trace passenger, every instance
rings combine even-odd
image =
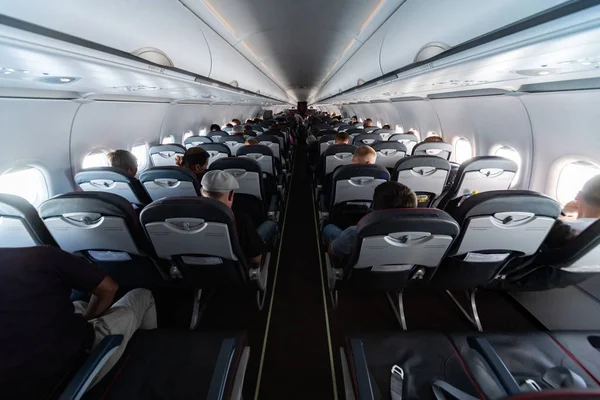
[[[247,125],[244,126],[244,131],[253,131],[253,130],[252,126],[247,124]]]
[[[350,144],[350,137],[348,133],[344,132],[341,132],[337,134],[335,138],[335,144]]]
[[[241,125],[241,121],[238,119],[232,119],[231,122],[234,125],[232,126],[236,126]]]
[[[244,129],[242,125],[235,125],[232,130],[231,135],[236,136],[243,136],[244,134]]]
[[[440,136],[434,135],[435,136],[430,136],[423,140],[423,143],[437,142],[444,143],[444,141]]]
[[[247,119],[245,123],[247,125],[251,124],[250,125],[254,122],[250,119]]]
[[[156,329],[157,325],[155,302],[152,293],[145,289],[132,290],[110,307],[119,286],[101,270],[85,260],[51,246],[40,246],[27,248],[1,248],[0,253],[0,386],[2,390],[2,399],[46,399],[49,394],[68,373],[79,367],[86,354],[97,345],[108,335],[124,335],[123,342],[111,356],[95,378],[93,384],[100,380],[117,362],[123,353],[129,340],[137,329]],[[79,301],[72,304],[70,298],[72,290],[92,293],[89,303]]]
[[[582,190],[577,194],[576,198],[565,206],[562,213],[565,215],[555,223],[544,243],[547,247],[552,248],[562,247],[577,236],[600,218],[600,175],[597,175],[586,182]]]
[[[265,248],[265,244],[271,244],[277,233],[277,222],[270,220],[265,221],[256,229],[251,217],[247,214],[242,212],[232,210],[235,218],[235,224],[240,247],[249,262],[256,264],[260,264]],[[239,189],[239,185],[236,179],[230,174],[224,171],[218,170],[206,172],[202,180],[202,195],[221,202],[231,209],[233,204],[234,194],[235,190]]]
[[[386,124],[384,125],[383,125],[381,129],[385,129],[390,130],[391,128],[390,124]]]
[[[225,127],[229,128],[233,128],[234,125],[230,123],[229,123],[225,125],[227,126]]]
[[[376,151],[372,147],[368,146],[361,146],[355,150],[352,160],[352,164],[375,164],[377,156]]]
[[[221,127],[220,126],[216,124],[212,124],[210,127],[209,131],[212,132],[216,132],[221,131]]]
[[[358,123],[358,117],[355,115],[351,117],[351,124],[353,125],[357,123]]]
[[[365,119],[363,124],[364,128],[371,127],[375,126],[374,125],[373,121],[371,120],[373,119],[368,118],[366,119]]]
[[[199,183],[201,181],[208,167],[208,163],[210,156],[208,152],[203,149],[199,147],[192,147],[186,151],[183,157],[178,161],[178,165],[186,168],[195,174]]]
[[[115,150],[115,151],[108,153],[107,156],[110,166],[114,168],[120,169],[126,172],[132,176],[136,176],[138,168],[137,163],[137,158],[133,154],[128,151],[124,150]]]
[[[373,211],[401,208],[417,208],[417,198],[415,193],[408,187],[398,182],[390,181],[381,184],[375,188],[372,206]],[[357,235],[356,226],[352,226],[344,230],[332,224],[324,226],[322,236],[329,254],[338,259],[342,259],[351,255],[357,244]]]
[[[246,140],[245,145],[259,145],[260,143],[257,139],[251,138],[250,138]]]

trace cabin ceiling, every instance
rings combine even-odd
[[[5,0],[0,3],[1,14],[129,53],[142,48],[157,48],[166,54],[175,68],[225,83],[284,102],[307,101],[312,102],[336,96],[343,91],[412,63],[420,49],[428,43],[439,42],[452,47],[558,5],[567,0],[512,0],[492,1],[470,0],[287,0],[119,0],[88,2],[77,0],[61,0],[59,4],[45,0]],[[105,79],[80,74],[76,85],[92,93],[110,94],[118,87],[157,86],[132,77],[115,82],[117,74],[107,74]],[[190,85],[171,84],[159,86],[170,99],[203,98],[206,92]],[[79,75],[82,66],[64,58],[60,67]],[[18,52],[1,57],[7,66]],[[492,83],[494,77],[480,80]],[[35,85],[28,81],[28,89]],[[405,90],[391,90],[399,93]]]

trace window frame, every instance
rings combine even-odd
[[[561,199],[559,193],[560,193],[561,179],[565,171],[565,169],[573,165],[577,165],[588,166],[595,170],[599,173],[591,176],[595,176],[600,174],[600,165],[590,161],[586,160],[571,160],[573,161],[563,163],[557,171],[557,178],[555,184],[555,199],[563,206],[574,199],[577,194],[581,189],[585,183],[584,181],[575,193],[572,198],[565,199]]]
[[[138,172],[147,169],[149,165],[149,145],[145,142],[140,141],[142,142],[136,142],[131,148],[131,153],[136,157],[138,164]],[[134,149],[138,147],[144,147],[143,157],[137,157],[139,156],[135,154]]]
[[[39,165],[31,164],[22,165],[13,167],[6,170],[0,174],[0,186],[4,177],[11,174],[21,173],[28,170],[33,170],[39,173],[39,182],[42,183],[34,201],[32,202],[20,194],[15,193],[17,192],[0,191],[0,193],[10,194],[15,195],[24,199],[35,207],[37,207],[49,198],[50,198],[50,190],[48,180],[48,175],[45,169]],[[19,183],[23,181],[19,179]]]
[[[108,159],[107,155],[110,151],[111,150],[103,149],[93,149],[86,153],[86,154],[83,158],[81,164],[81,170],[92,168],[110,166],[110,163]],[[87,158],[92,155],[97,154],[101,154],[101,152],[104,156],[106,161],[106,165],[97,165],[85,167],[86,158]]]
[[[187,138],[194,136],[194,134],[193,130],[188,130],[184,132],[182,136],[182,141],[181,139],[182,144],[184,143]]]
[[[173,144],[175,143],[175,139],[174,135],[171,134],[171,135],[164,136],[161,141],[161,143],[162,145]],[[166,142],[164,141],[168,139],[170,141]]]
[[[496,154],[500,151],[504,149],[508,149],[514,152],[517,156],[519,161],[512,160],[517,163],[518,169],[517,173],[513,179],[511,183],[510,188],[512,188],[516,186],[520,183],[523,176],[522,170],[523,166],[523,159],[518,151],[513,147],[509,145],[505,144],[497,144],[491,148],[490,155],[498,156],[502,157],[503,156]],[[507,157],[503,157],[509,159],[513,160]]]
[[[470,159],[474,157],[473,151],[473,147],[469,140],[464,137],[460,136],[457,136],[453,141],[453,158],[456,163],[461,164]],[[457,158],[459,152],[457,146],[460,141],[464,141],[469,147],[470,152],[470,156],[467,158],[461,161],[460,162]]]

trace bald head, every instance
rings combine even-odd
[[[355,150],[352,161],[352,164],[373,164],[376,162],[377,154],[374,149],[369,146],[361,146]]]
[[[578,195],[576,199],[580,201],[578,218],[600,218],[600,175],[596,175],[596,176],[587,181],[583,188]]]

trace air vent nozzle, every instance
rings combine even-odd
[[[160,50],[156,48],[150,47],[146,47],[135,50],[130,54],[141,58],[151,62],[157,64],[169,67],[174,67],[173,61],[169,58],[167,54]]]

